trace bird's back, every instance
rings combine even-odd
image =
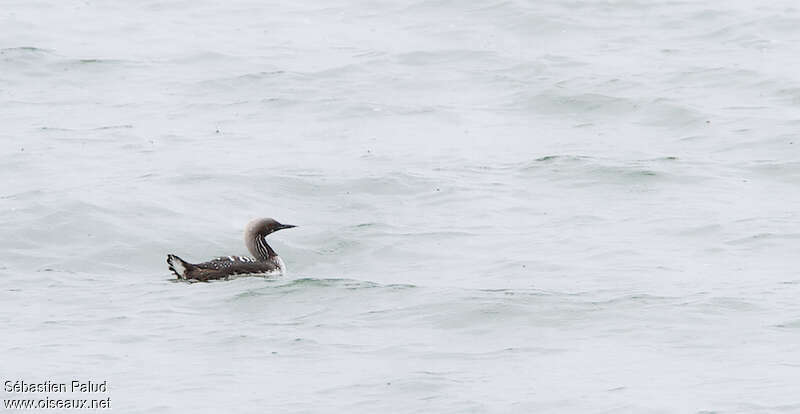
[[[214,280],[225,279],[235,275],[253,274],[256,275],[267,275],[281,273],[283,268],[277,260],[263,261],[257,261],[249,257],[233,256],[222,257],[209,261],[196,264],[192,264],[185,261],[174,255],[168,255],[167,261],[170,266],[170,270],[180,279],[205,281]]]

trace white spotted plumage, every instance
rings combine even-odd
[[[186,262],[174,255],[168,255],[169,268],[181,279],[193,279],[204,281],[224,279],[237,274],[270,275],[278,275],[286,273],[286,264],[267,243],[266,236],[276,231],[294,227],[294,225],[282,224],[270,218],[252,220],[245,229],[245,243],[252,257],[231,255],[218,257],[210,261],[195,264]]]
[[[225,257],[220,257],[216,259],[215,260],[215,261],[224,262],[244,262],[246,263],[255,262],[255,260],[249,257],[243,256],[229,256]]]

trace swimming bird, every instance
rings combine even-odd
[[[282,224],[271,218],[261,218],[250,221],[245,230],[245,244],[253,257],[241,256],[233,256],[221,257],[205,262],[197,264],[188,263],[176,255],[168,254],[167,261],[169,268],[179,279],[188,280],[207,281],[227,278],[234,275],[245,274],[256,274],[275,275],[284,274],[286,270],[284,262],[270,246],[266,241],[266,236],[276,231],[296,227],[288,224]]]

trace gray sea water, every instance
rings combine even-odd
[[[797,267],[800,238],[800,10],[796,2],[635,0],[385,1],[109,1],[4,0],[0,13],[0,376],[3,381],[108,381],[112,408],[119,412],[565,413],[610,412],[695,413],[800,412],[800,274]],[[164,260],[168,252],[196,262],[220,255],[246,254],[241,231],[249,219],[266,216],[300,226],[269,239],[290,268],[286,277],[189,284],[173,282]]]

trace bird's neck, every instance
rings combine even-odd
[[[272,249],[266,241],[264,236],[260,235],[255,235],[247,239],[247,247],[250,252],[257,260],[262,261],[267,261],[277,257],[277,253]]]

